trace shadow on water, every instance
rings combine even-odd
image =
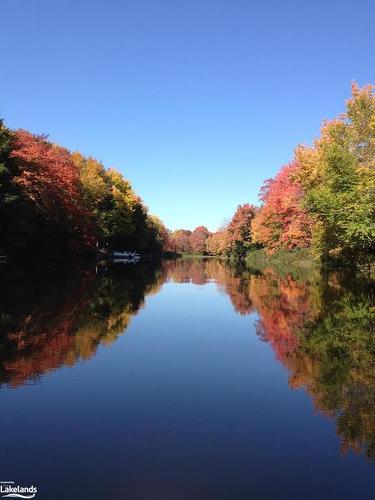
[[[309,271],[309,275],[277,272],[270,268],[257,272],[232,267],[219,260],[209,259],[182,260],[166,261],[157,266],[111,266],[96,273],[88,269],[33,270],[23,271],[4,266],[1,270],[0,313],[0,383],[15,387],[37,380],[43,375],[62,366],[69,366],[94,356],[99,345],[112,343],[126,330],[131,319],[142,306],[147,295],[158,291],[164,282],[203,284],[214,282],[229,298],[235,311],[242,315],[257,313],[256,331],[261,340],[270,344],[277,358],[289,371],[289,385],[291,389],[304,388],[310,396],[317,411],[335,420],[343,452],[350,450],[375,458],[375,306],[374,283],[342,274],[325,275]]]

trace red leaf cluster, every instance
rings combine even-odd
[[[283,248],[290,250],[297,247],[306,247],[310,245],[311,239],[311,235],[313,223],[306,210],[302,205],[303,195],[303,191],[301,185],[295,178],[299,168],[298,163],[294,162],[283,167],[279,172],[274,179],[270,179],[265,182],[261,190],[260,197],[263,204],[254,219],[252,227],[255,242],[262,244],[271,252],[279,250]]]

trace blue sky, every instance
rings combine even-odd
[[[294,147],[299,143],[310,143],[318,133],[322,119],[333,117],[342,111],[353,79],[362,84],[375,82],[375,2],[368,0],[357,3],[346,0],[304,1],[196,0],[0,0],[2,46],[0,88],[0,114],[11,128],[26,128],[36,133],[47,132],[53,141],[100,159],[107,166],[115,166],[129,179],[152,213],[158,214],[170,229],[203,225],[213,230],[230,217],[239,203],[256,202],[260,185],[292,157]]]

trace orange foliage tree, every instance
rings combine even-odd
[[[206,241],[210,234],[207,228],[203,226],[197,226],[191,234],[189,238],[190,245],[192,253],[202,254],[206,254]]]
[[[232,253],[240,257],[244,255],[251,247],[253,241],[252,234],[252,222],[256,213],[256,208],[252,205],[247,203],[242,205],[239,205],[228,226],[227,231],[227,250]]]
[[[286,249],[291,250],[297,247],[306,247],[310,245],[312,228],[312,221],[302,203],[304,194],[301,185],[295,178],[299,168],[298,163],[294,162],[286,165],[281,169],[274,179],[269,179],[265,181],[261,190],[260,199],[263,204],[257,213],[253,221],[252,226],[254,241],[266,247],[271,253],[281,249]]]
[[[174,248],[177,253],[187,253],[191,252],[190,240],[189,239],[191,232],[190,230],[179,229],[174,231],[171,234],[171,241],[174,247]]]
[[[209,255],[222,255],[226,253],[228,247],[227,234],[226,228],[211,234],[206,241],[206,250]]]

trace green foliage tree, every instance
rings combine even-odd
[[[350,262],[363,259],[375,252],[375,95],[371,86],[367,86],[361,89],[354,83],[352,89],[352,97],[347,103],[346,113],[337,119],[325,123],[322,129],[321,137],[316,141],[312,148],[300,147],[296,149],[296,158],[301,166],[299,178],[305,189],[305,205],[316,221],[313,239],[313,245],[316,252],[323,260],[338,258],[342,261]]]

